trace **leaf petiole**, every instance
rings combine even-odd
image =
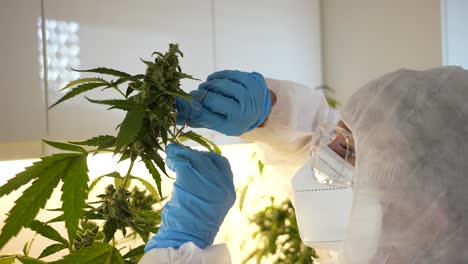
[[[131,177],[131,173],[133,166],[135,162],[134,158],[133,160],[132,158],[131,161],[127,174],[125,176],[123,181],[122,182],[121,187],[126,188],[129,183]]]

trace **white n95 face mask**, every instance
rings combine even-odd
[[[349,187],[335,187],[326,185],[319,183],[315,176],[312,166],[312,160],[309,160],[296,174],[291,181],[293,192],[293,200],[299,232],[303,243],[310,247],[318,249],[322,249],[338,251],[341,247],[344,240],[347,226],[349,220],[352,203],[352,189]]]

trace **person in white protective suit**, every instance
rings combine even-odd
[[[287,159],[295,159],[304,163],[291,181],[295,207],[301,238],[307,246],[338,251],[338,263],[468,263],[468,252],[465,248],[468,242],[468,176],[468,72],[458,67],[445,67],[426,71],[399,70],[381,77],[365,86],[352,96],[340,112],[341,122],[337,113],[330,109],[321,93],[290,82],[265,79],[259,74],[234,71],[224,71],[213,75],[192,94],[199,99],[190,104],[180,101],[178,106],[181,123],[189,119],[192,126],[212,128],[228,135],[240,135],[244,138],[261,142]],[[163,220],[159,232],[147,243],[146,252],[140,263],[231,263],[229,252],[224,245],[212,245],[214,238],[225,216],[235,199],[234,187],[228,161],[217,155],[169,145],[167,163],[177,174],[172,197],[163,210]],[[221,102],[224,108],[218,106],[216,102]]]

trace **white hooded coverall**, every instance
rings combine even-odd
[[[287,162],[295,170],[299,169],[306,161],[313,133],[319,124],[326,123],[338,123],[338,113],[329,106],[322,91],[307,87],[288,81],[266,79],[268,88],[275,94],[277,99],[264,126],[255,129],[241,136],[245,140],[259,143],[265,153],[269,153],[269,162]],[[169,248],[158,248],[147,252],[139,264],[177,264],[202,263],[231,264],[231,259],[228,248],[223,244],[214,245],[202,250],[193,243],[189,242],[182,245],[179,249]]]

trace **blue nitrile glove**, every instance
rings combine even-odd
[[[271,110],[271,95],[264,79],[262,75],[256,72],[250,73],[238,71],[225,70],[211,74],[207,79],[207,81],[201,84],[198,89],[190,93],[195,97],[191,104],[183,99],[177,98],[177,109],[178,111],[177,122],[180,126],[188,120],[191,127],[202,127],[214,130],[230,136],[238,136],[259,126],[265,121]],[[206,90],[210,91],[203,97]],[[201,104],[199,101],[203,96]]]
[[[227,159],[215,153],[199,151],[175,144],[167,145],[166,152],[167,156],[166,161],[167,166],[177,174],[171,199],[167,202],[162,211],[162,223],[157,234],[146,243],[145,252],[155,248],[178,248],[183,244],[190,241],[195,243],[199,247],[203,249],[212,244],[215,237],[227,213],[234,203],[236,196],[231,169]]]

